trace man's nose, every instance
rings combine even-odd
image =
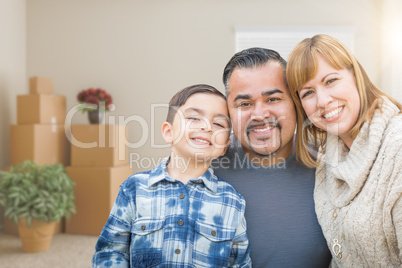
[[[258,103],[256,104],[255,104],[251,117],[252,120],[256,120],[261,121],[270,116],[270,111],[268,106],[262,103]]]

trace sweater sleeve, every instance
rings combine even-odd
[[[385,163],[392,163],[388,168],[390,169],[389,178],[389,182],[384,207],[385,208],[384,229],[386,232],[386,237],[393,252],[393,256],[399,260],[399,263],[397,267],[402,267],[402,133],[400,128],[398,123],[398,127],[391,135],[393,138],[393,142],[389,143],[385,151],[387,152],[387,156],[384,160]]]
[[[394,226],[397,243],[397,248],[399,255],[399,266],[397,267],[402,267],[402,146],[398,146],[398,152],[395,157],[394,161],[395,161],[394,169],[392,173],[391,178],[393,183],[390,191],[389,200],[392,200],[393,205],[391,210],[391,214],[392,224]]]
[[[399,256],[401,268],[402,266],[402,196],[400,196],[393,209],[392,210],[392,217],[395,228],[399,252]]]

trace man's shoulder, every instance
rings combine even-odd
[[[220,194],[232,196],[244,201],[244,197],[236,190],[232,184],[228,182],[224,179],[217,175],[215,175],[218,181],[217,182],[217,192]]]
[[[218,158],[213,160],[211,166],[214,169],[221,169],[219,168],[229,169],[235,160],[240,158],[243,154],[245,158],[241,145],[234,136],[233,133],[231,137],[231,142],[228,148],[223,156],[218,157]]]

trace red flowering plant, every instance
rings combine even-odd
[[[83,112],[96,110],[103,107],[105,111],[110,111],[111,107],[113,103],[111,95],[108,93],[103,89],[99,88],[95,89],[94,88],[90,88],[86,90],[82,90],[77,96],[77,99],[80,104],[78,108],[80,110]]]

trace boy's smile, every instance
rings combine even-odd
[[[212,146],[212,144],[210,140],[206,138],[200,137],[193,137],[190,139],[194,144],[199,145],[205,145]]]

